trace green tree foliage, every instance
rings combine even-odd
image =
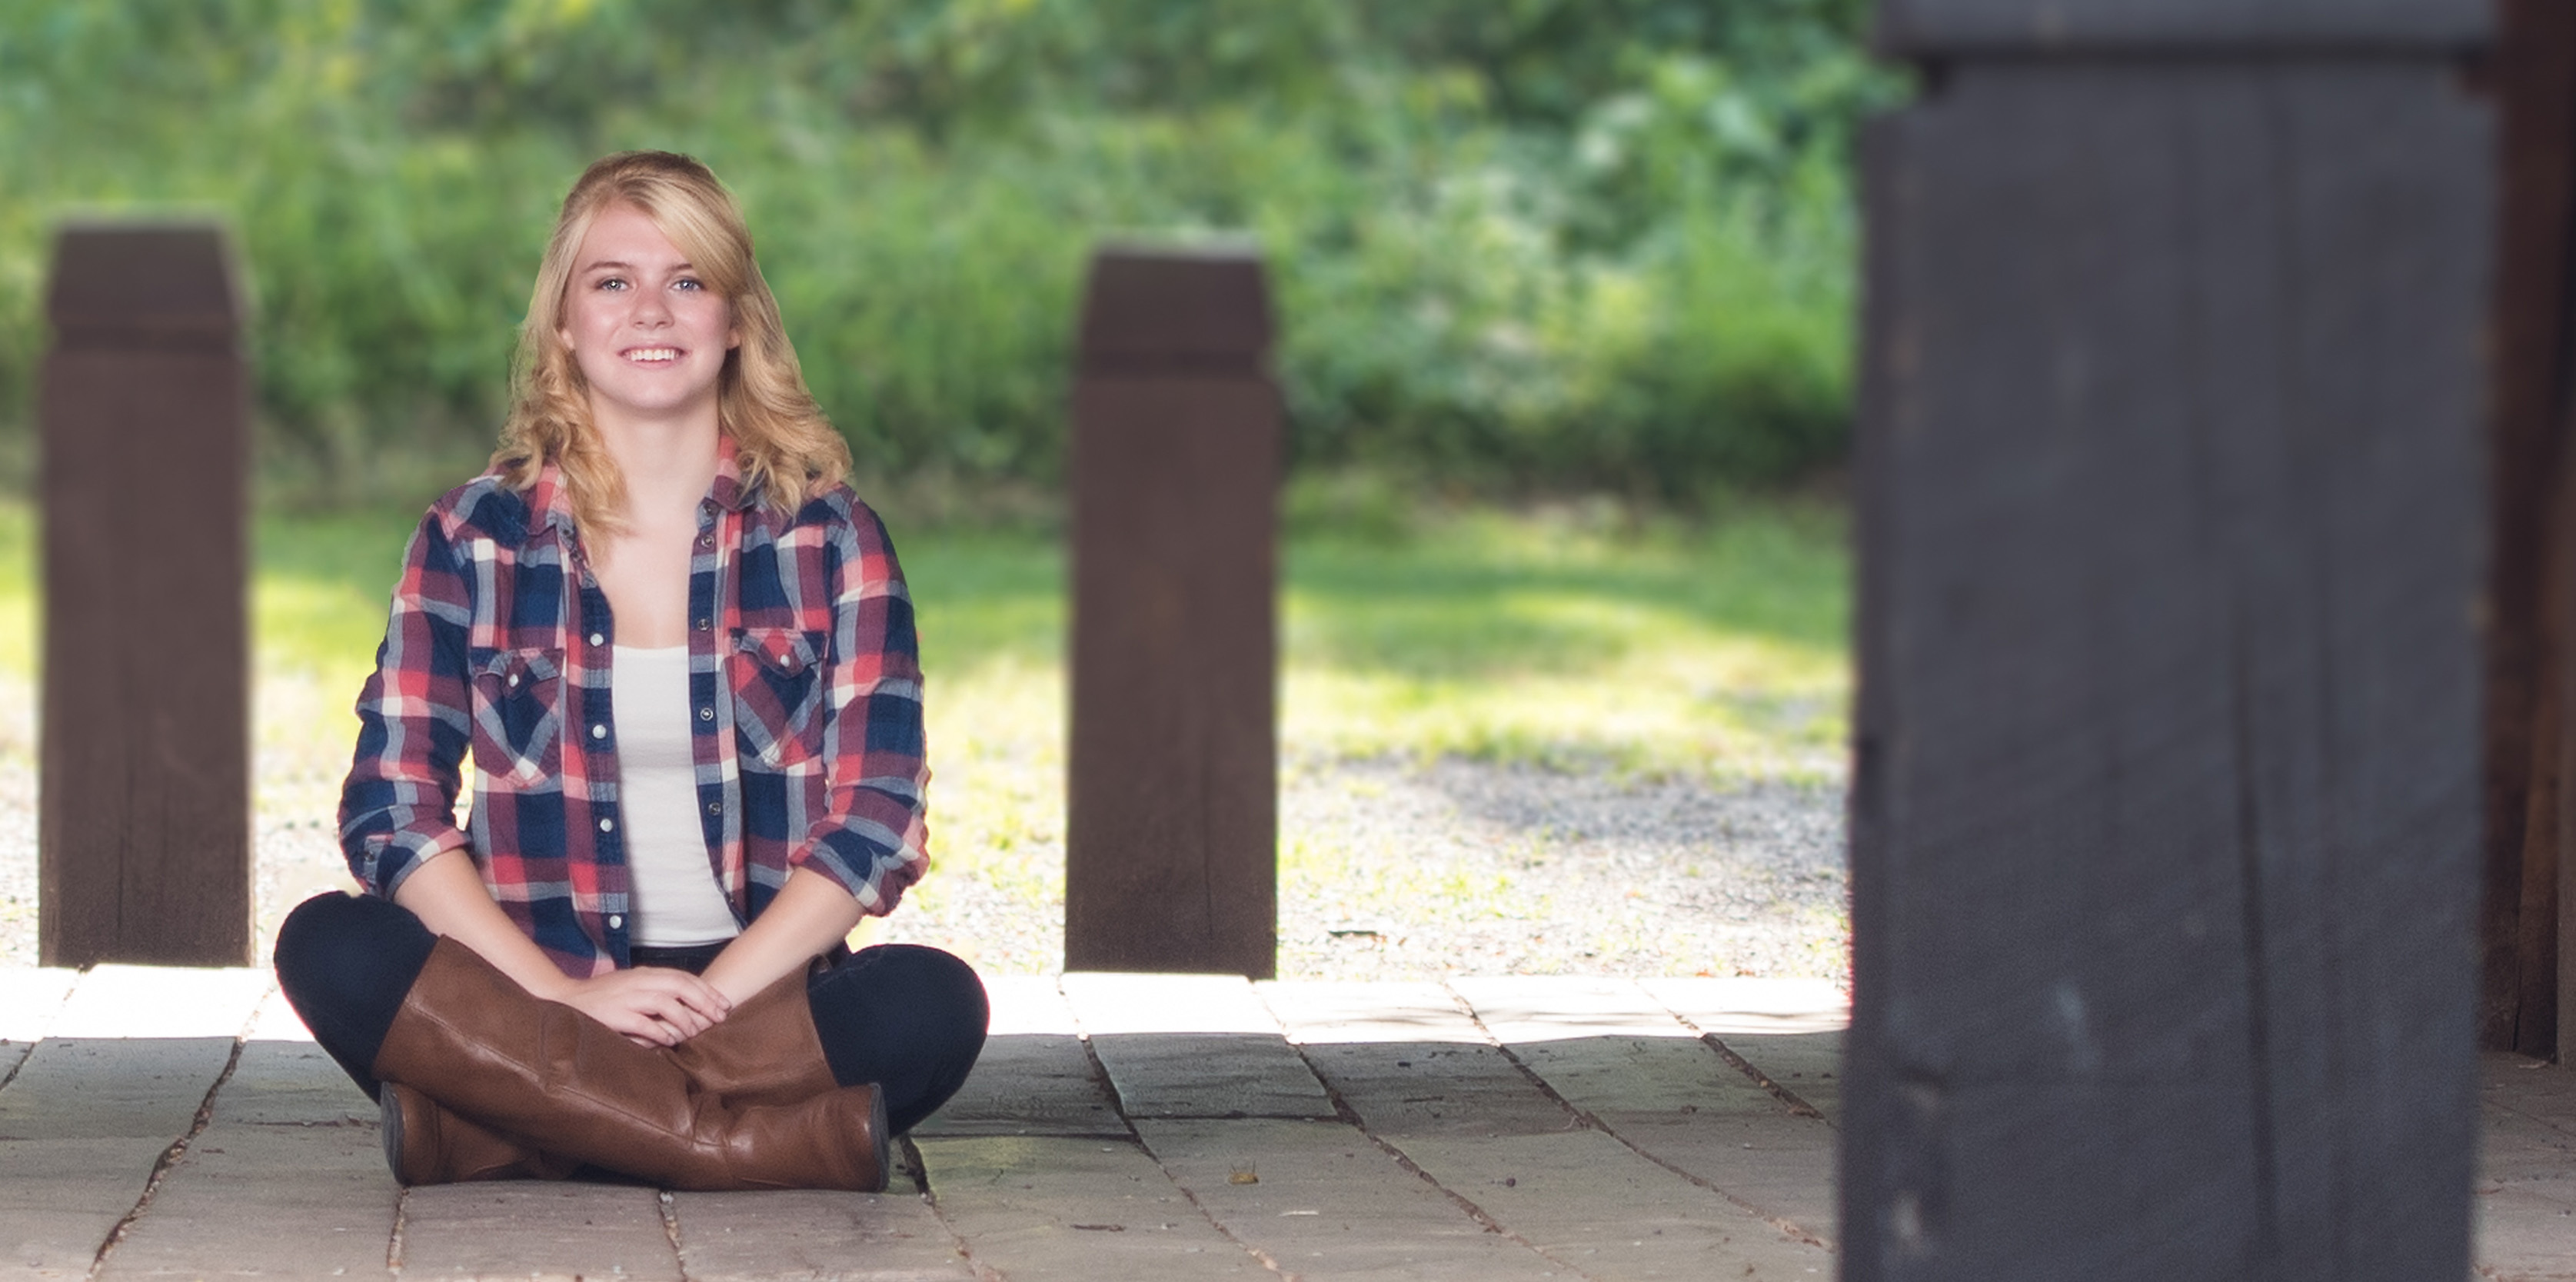
[[[515,327],[555,203],[582,163],[614,148],[669,147],[702,156],[742,195],[812,385],[869,470],[1051,480],[1061,467],[1065,355],[1087,250],[1104,235],[1255,236],[1270,255],[1286,338],[1280,361],[1299,462],[1361,462],[1521,486],[1609,485],[1671,494],[1786,477],[1838,454],[1846,422],[1853,232],[1846,164],[1854,122],[1892,89],[1856,48],[1861,0],[889,0],[865,4],[579,0],[0,0],[0,428],[25,442],[50,229],[63,218],[170,211],[216,213],[234,227],[252,297],[264,468],[345,489],[406,457],[469,454],[496,426]]]

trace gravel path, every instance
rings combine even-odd
[[[1650,975],[1810,975],[1848,982],[1843,825],[1839,790],[1768,784],[1732,789],[1446,760],[1425,766],[1380,760],[1295,764],[1283,775],[1279,971],[1282,978],[1369,980],[1463,973]],[[1046,972],[1061,965],[1061,891],[1032,896],[935,869],[920,895],[879,928],[878,937],[950,946],[993,972]],[[318,890],[349,885],[325,821],[332,781],[300,778],[274,787],[258,819],[260,955],[285,909]],[[0,966],[36,962],[36,781],[30,744],[0,729]],[[1060,885],[1061,840],[1035,843],[1025,858],[1052,862],[1046,885]]]

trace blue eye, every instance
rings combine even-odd
[[[701,290],[705,288],[703,283],[693,278],[684,278],[674,283],[677,287],[692,290]]]
[[[620,278],[604,278],[597,283],[596,288],[603,290],[620,289],[625,288],[626,282]]]

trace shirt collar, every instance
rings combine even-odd
[[[568,487],[564,482],[558,464],[550,460],[542,466],[527,498],[530,508],[541,515],[542,523],[571,535],[576,528]],[[735,440],[728,434],[720,434],[717,468],[707,497],[722,509],[739,511],[750,505],[757,492],[742,482]]]

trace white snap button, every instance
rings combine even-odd
[[[603,832],[609,832],[614,830],[615,824],[614,820],[609,818],[603,818],[598,821],[599,829]]]
[[[592,735],[594,739],[605,739],[607,732],[607,727],[603,724],[595,724],[591,730]]]
[[[715,715],[712,707],[702,707],[699,711],[700,720],[705,721],[711,721]]]
[[[597,632],[593,632],[589,637],[589,644],[595,647],[605,644],[604,634]]]
[[[510,687],[515,687],[520,684],[520,676],[514,673],[506,676],[506,685]]]
[[[613,929],[621,929],[623,924],[623,919],[622,915],[612,914],[608,919],[608,925]]]

